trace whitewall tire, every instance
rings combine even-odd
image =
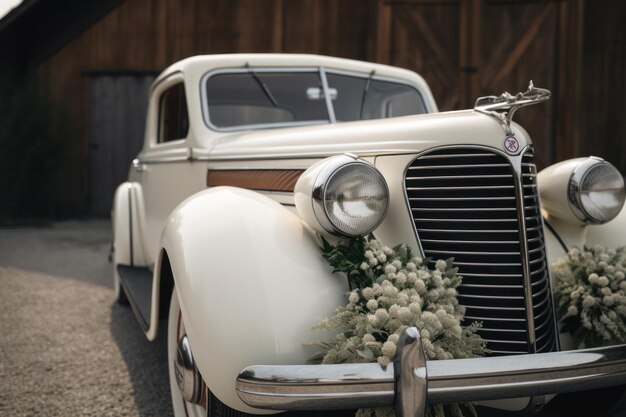
[[[178,342],[185,333],[184,326],[178,300],[175,289],[173,289],[171,299],[168,318],[168,332],[167,336],[168,364],[170,387],[174,417],[206,417],[206,411],[204,407],[189,402],[184,399],[176,381],[175,372],[175,363],[177,354]]]

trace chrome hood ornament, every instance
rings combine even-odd
[[[498,96],[488,96],[477,98],[474,109],[479,112],[486,114],[495,118],[499,121],[508,137],[514,136],[514,132],[511,128],[511,123],[514,113],[520,108],[546,101],[550,98],[551,94],[549,90],[535,87],[530,80],[528,88],[525,92],[519,92],[515,95],[505,92]]]

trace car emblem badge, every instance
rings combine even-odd
[[[519,142],[518,141],[515,137],[511,136],[507,136],[504,140],[504,148],[506,152],[512,155],[513,155],[517,154],[520,148]]]

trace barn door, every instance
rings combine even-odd
[[[580,140],[579,112],[581,29],[584,2],[580,0],[528,0],[522,1],[500,0],[379,0],[376,49],[378,61],[416,70],[428,81],[441,110],[472,108],[477,96],[499,94],[506,90],[512,93],[525,89],[532,78],[536,86],[551,89],[554,98],[548,103],[521,112],[514,118],[528,128],[535,144],[538,165],[542,167],[554,161],[572,157],[578,153]]]
[[[114,192],[119,184],[127,179],[129,166],[142,147],[149,88],[155,76],[151,74],[91,74],[91,156],[90,160],[91,190],[90,198],[92,215],[109,216]]]

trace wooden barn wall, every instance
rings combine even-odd
[[[89,79],[84,72],[97,70],[126,71],[157,71],[180,59],[196,54],[240,52],[282,52],[317,53],[387,63],[417,71],[428,81],[442,110],[472,107],[476,96],[523,90],[531,79],[536,85],[554,91],[551,102],[520,111],[516,117],[529,131],[535,142],[538,164],[542,167],[558,160],[591,153],[605,157],[626,173],[625,40],[621,24],[626,19],[625,2],[617,0],[331,0],[127,0],[53,55],[41,67],[40,72],[50,86],[52,95],[67,107],[76,128],[74,165],[68,168],[68,196],[86,208],[89,192]]]
[[[581,116],[583,131],[578,152],[582,154],[590,154],[603,156],[620,168],[622,173],[626,173],[626,31],[623,26],[626,21],[626,1],[598,1],[586,11],[584,50],[583,54],[585,75],[582,81],[581,96]]]

